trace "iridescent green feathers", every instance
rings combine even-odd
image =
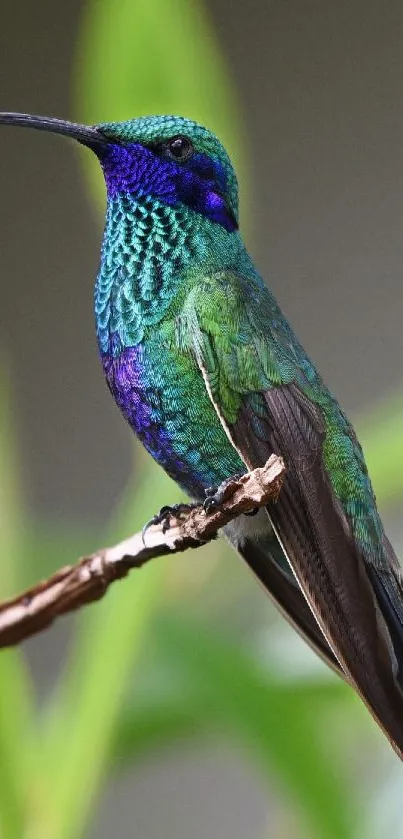
[[[267,407],[263,395],[265,391],[277,386],[295,384],[318,411],[323,426],[323,458],[333,489],[351,523],[354,534],[369,557],[375,562],[382,562],[383,552],[382,541],[383,533],[363,455],[355,434],[336,401],[325,387],[322,380],[293,333],[274,299],[257,274],[241,275],[236,272],[220,272],[212,276],[203,278],[190,290],[178,319],[178,346],[194,351],[212,398],[223,421],[230,427],[237,423],[243,403],[247,402],[252,429],[257,437],[267,443]]]

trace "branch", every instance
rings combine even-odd
[[[242,513],[248,513],[276,499],[280,491],[285,473],[283,461],[273,454],[264,466],[227,482],[220,506],[206,514],[202,505],[194,508],[184,516],[171,518],[169,528],[164,534],[162,525],[152,525],[147,529],[144,539],[140,532],[112,547],[101,549],[90,556],[80,559],[76,565],[62,568],[49,578],[16,597],[0,604],[0,647],[12,646],[48,627],[59,616],[102,598],[112,582],[126,576],[132,568],[139,568],[153,558],[197,547],[215,538],[219,529]]]

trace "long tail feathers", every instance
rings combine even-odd
[[[269,514],[272,525],[312,613],[332,653],[399,755],[403,760],[403,589],[399,564],[386,538],[381,557],[367,553],[354,537],[350,524],[335,495],[323,462],[323,420],[317,408],[294,385],[270,389],[265,395],[267,410],[264,439],[255,435],[248,405],[244,405],[236,425],[230,428],[234,442],[243,453],[248,466],[259,464],[273,451],[283,455],[287,468],[286,478],[277,502],[269,506]],[[307,622],[305,611],[301,609],[291,617],[314,647],[331,663],[327,649]],[[262,561],[256,571],[269,590],[272,579],[265,581]],[[285,602],[283,589],[281,607],[290,615],[290,602]],[[250,554],[245,557],[251,566],[256,565],[256,558]]]

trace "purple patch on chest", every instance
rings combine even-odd
[[[162,421],[159,409],[159,399],[157,393],[147,381],[144,348],[141,344],[122,352],[119,356],[115,357],[106,354],[102,356],[102,363],[109,388],[123,414],[135,432],[153,456],[159,459],[158,455],[166,437],[161,425]]]
[[[144,345],[138,345],[123,351],[117,358],[105,353],[101,358],[108,386],[117,404],[133,430],[150,454],[164,469],[173,478],[193,497],[203,497],[203,490],[198,480],[193,476],[188,463],[175,452],[172,442],[165,429],[166,415],[161,392],[152,382]]]

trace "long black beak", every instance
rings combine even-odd
[[[67,121],[56,118],[10,112],[0,112],[0,124],[5,124],[26,127],[61,134],[73,138],[82,144],[90,148],[95,152],[102,146],[105,146],[108,142],[106,137],[95,127]]]

